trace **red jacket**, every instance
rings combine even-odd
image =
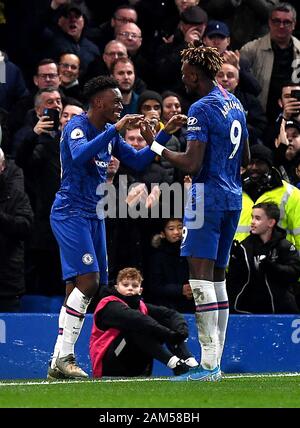
[[[97,315],[109,302],[113,301],[117,301],[124,304],[124,305],[128,306],[124,301],[115,296],[110,295],[104,298],[99,302],[94,313],[92,331],[90,341],[90,356],[92,364],[92,369],[93,377],[98,378],[102,378],[102,361],[105,354],[107,350],[113,341],[117,338],[121,331],[115,328],[110,328],[105,331],[99,329],[96,324],[96,319]],[[143,314],[147,315],[148,311],[146,306],[143,301],[140,301],[140,310]]]

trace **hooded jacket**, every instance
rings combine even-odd
[[[194,313],[195,309],[194,300],[188,300],[182,293],[183,285],[189,283],[189,269],[187,259],[180,256],[180,246],[181,242],[171,243],[165,239],[160,239],[156,245],[154,239],[152,241],[152,246],[156,246],[154,251],[149,260],[149,276],[148,291],[151,301],[174,309],[183,313]]]
[[[294,294],[299,286],[297,280],[300,275],[300,259],[296,250],[293,244],[286,240],[286,232],[277,225],[273,232],[271,240],[265,243],[261,240],[259,236],[251,234],[244,240],[240,244],[237,240],[233,242],[227,276],[227,288],[231,312],[242,313],[254,313],[258,314],[263,313],[269,314],[292,313],[299,313]]]

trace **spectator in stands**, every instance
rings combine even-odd
[[[167,122],[173,115],[177,114],[181,114],[182,112],[181,102],[179,96],[175,92],[169,91],[165,91],[162,95],[163,104],[162,105],[162,119],[163,123],[167,123]]]
[[[127,50],[126,46],[121,42],[113,39],[108,42],[104,47],[103,54],[95,59],[89,66],[86,73],[85,72],[84,80],[87,81],[94,77],[98,75],[109,75],[111,72],[111,68],[115,60],[119,58],[128,58]]]
[[[187,44],[194,41],[201,41],[206,27],[208,18],[206,12],[198,6],[192,6],[183,11],[180,16],[180,20],[172,41],[173,42],[166,41],[158,48],[155,59],[156,67],[155,66],[156,84],[154,87],[159,91],[163,91],[167,88],[178,93],[185,102],[184,108],[188,108],[191,101],[188,98],[184,86],[181,79],[181,59],[180,52],[189,45]]]
[[[155,134],[157,134],[164,126],[161,120],[163,107],[163,104],[161,95],[155,91],[146,90],[139,96],[138,105],[138,113],[143,114],[152,124]],[[161,157],[157,156],[150,166],[153,172],[155,170],[164,176],[164,180],[155,177],[146,170],[144,175],[142,181],[146,183],[148,188],[151,186],[151,183],[160,183],[165,182],[170,184],[179,180],[181,176],[176,168],[175,168],[167,161]],[[170,150],[180,152],[180,143],[176,136],[173,135],[166,144],[166,147]],[[152,179],[146,179],[147,176]]]
[[[266,117],[259,101],[255,96],[242,89],[239,83],[239,70],[234,65],[224,62],[216,77],[217,82],[223,86],[227,90],[235,95],[241,102],[244,108],[246,114],[248,131],[249,131],[249,141],[250,145],[261,143],[267,123]]]
[[[152,246],[155,250],[149,259],[148,280],[147,282],[148,286],[147,295],[149,296],[149,300],[156,304],[163,305],[183,313],[195,313],[195,308],[193,296],[191,288],[189,284],[189,272],[188,263],[185,257],[180,257],[180,246],[182,238],[182,231],[183,227],[181,219],[171,218],[164,220],[161,232],[153,237],[152,242]]]
[[[32,210],[27,196],[21,188],[19,181],[15,182],[13,175],[16,168],[12,161],[7,161],[1,148],[0,151],[0,312],[18,312],[20,309],[20,297],[25,293],[24,272],[24,240],[28,238],[32,229],[33,215]]]
[[[278,225],[287,232],[287,238],[300,252],[300,190],[282,179],[280,174],[273,166],[273,155],[272,151],[263,145],[257,144],[250,148],[251,156],[251,160],[243,176],[243,188],[242,209],[235,239],[241,241],[249,235],[251,222],[252,209],[253,205],[261,202],[272,201],[282,208],[280,218]]]
[[[240,51],[241,57],[247,59],[250,63],[253,73],[262,87],[262,91],[258,97],[267,115],[268,121],[274,121],[277,117],[279,113],[279,109],[277,101],[280,97],[282,84],[291,79],[297,65],[294,60],[300,55],[300,41],[292,36],[296,21],[296,11],[289,3],[281,3],[273,8],[270,14],[269,21],[269,33],[261,38],[252,41],[243,46]]]
[[[115,39],[122,42],[126,46],[128,55],[133,62],[136,70],[136,75],[144,81],[149,88],[154,80],[153,72],[151,67],[151,63],[142,52],[142,32],[139,26],[131,22],[122,25],[118,30],[115,35]]]
[[[229,49],[231,41],[229,27],[222,21],[209,20],[203,36],[203,45],[216,48],[222,57],[225,63],[229,63],[237,68],[239,72],[239,86],[242,91],[252,94],[256,96],[262,91],[259,83],[250,70],[250,65],[248,61],[240,58],[240,55],[238,51],[233,51]]]
[[[123,109],[121,115],[121,117],[126,114],[130,114],[137,113],[138,103],[138,99],[139,97],[137,93],[135,93],[133,89],[135,80],[135,70],[133,62],[128,58],[119,58],[113,63],[111,71],[111,75],[115,78],[119,85],[120,90],[123,98],[122,105],[123,103]]]
[[[5,154],[8,153],[10,145],[11,145],[10,138],[10,133],[8,119],[9,121],[9,116],[8,112],[0,107],[0,146]]]
[[[113,39],[114,39],[120,28],[123,24],[132,23],[137,23],[138,19],[137,13],[134,7],[130,5],[123,4],[118,6],[115,10],[110,20],[100,24],[98,27],[89,30],[87,34],[88,38],[94,42],[99,48],[101,52],[104,50],[106,44]]]
[[[61,111],[62,107],[62,99],[61,95],[59,91],[56,87],[46,87],[39,90],[35,96],[34,101],[34,108],[30,109],[26,115],[26,119],[23,126],[16,132],[12,140],[9,152],[15,158],[17,150],[21,143],[25,139],[30,140],[38,130],[36,126],[39,121],[38,128],[44,128],[51,127],[45,117],[42,120],[43,113],[45,108],[56,109]]]
[[[287,181],[294,185],[298,184],[298,178],[296,174],[297,160],[297,155],[300,155],[300,124],[297,120],[292,120],[288,121],[282,120],[281,131],[277,140],[277,147],[275,151],[274,161],[276,166],[279,170],[283,178]]]
[[[79,56],[80,60],[82,75],[86,72],[88,66],[100,53],[98,47],[84,36],[84,30],[86,17],[85,16],[82,7],[74,2],[69,4],[64,5],[57,10],[57,25],[47,27],[43,33],[44,47],[44,53],[58,60],[61,55],[66,52],[75,54]]]
[[[268,20],[271,9],[281,1],[279,0],[253,0],[249,1],[235,0],[201,0],[200,5],[207,13],[210,18],[213,19],[225,21],[228,26],[231,30],[232,38],[231,44],[234,49],[239,49],[241,46],[255,38],[263,36],[268,32]]]
[[[295,186],[299,189],[300,189],[300,155],[298,154],[297,154],[294,160],[294,166],[295,168],[294,173],[294,177],[293,182]]]
[[[79,81],[80,71],[80,59],[77,55],[70,53],[65,53],[60,56],[59,60],[58,69],[60,81],[60,88],[65,96],[71,97],[77,99],[78,101],[82,101],[82,96],[81,89]]]
[[[9,122],[9,127],[12,134],[14,133],[24,125],[27,119],[27,115],[29,111],[34,108],[34,99],[36,92],[42,89],[50,87],[58,89],[61,82],[59,76],[58,71],[58,67],[54,60],[50,58],[45,58],[38,63],[35,74],[33,77],[33,81],[35,86],[35,90],[21,98],[12,108],[10,113]]]
[[[59,189],[61,177],[60,152],[60,142],[61,132],[68,121],[75,115],[83,112],[82,106],[76,99],[66,99],[66,104],[62,110],[58,109],[60,116],[60,122],[56,124],[43,114],[32,131],[22,142],[18,149],[16,160],[23,170],[26,179],[30,181],[34,194],[34,210],[35,216],[34,227],[30,242],[30,249],[28,249],[28,261],[32,268],[26,278],[27,287],[27,291],[33,293],[47,295],[64,294],[64,285],[61,279],[61,267],[58,247],[50,226],[50,212],[56,193]]]
[[[161,119],[164,125],[174,114],[182,114],[182,104],[181,97],[176,93],[172,91],[167,91],[162,92],[162,114]],[[187,130],[186,126],[184,126],[176,132],[174,134],[178,139],[180,143],[180,151],[184,152],[186,148],[186,134]]]
[[[127,266],[133,266],[144,272],[147,266],[150,249],[150,241],[153,234],[157,229],[157,220],[151,218],[148,209],[151,206],[146,205],[147,197],[151,195],[159,197],[160,191],[157,196],[157,186],[153,185],[171,181],[170,172],[158,161],[154,161],[142,172],[137,172],[126,166],[121,162],[118,166],[117,172],[115,161],[112,166],[115,173],[113,183],[117,191],[117,196],[123,198],[122,203],[127,203],[129,207],[133,207],[138,212],[144,212],[145,216],[138,216],[133,218],[129,215],[125,217],[119,215],[118,209],[119,205],[119,199],[116,204],[117,210],[115,217],[106,218],[107,244],[107,252],[108,252],[110,280],[115,281],[119,270]],[[124,132],[124,138],[126,142],[137,150],[141,150],[148,145],[141,134],[140,129],[132,126]],[[139,209],[140,207],[135,208],[138,203],[143,204],[143,208]],[[147,200],[150,203],[152,196]]]
[[[286,121],[292,120],[296,120],[300,121],[300,99],[295,98],[295,95],[292,95],[294,91],[300,91],[300,84],[289,80],[289,81],[283,83],[281,90],[281,96],[277,101],[280,108],[280,112],[277,118],[273,121],[269,121],[265,133],[264,138],[264,142],[272,151],[278,144],[279,136],[283,119]]]
[[[128,58],[127,47],[120,41],[112,40],[106,44],[104,48],[104,51],[101,57],[98,57],[91,63],[85,76],[85,81],[97,76],[98,75],[110,75],[112,70],[113,63],[118,59],[123,59]],[[146,89],[146,84],[137,75],[136,77],[134,87],[135,92],[139,94]]]
[[[10,111],[11,109],[18,100],[28,94],[28,90],[25,83],[22,73],[19,67],[9,60],[7,56],[4,52],[0,51],[0,104],[3,109]]]
[[[167,308],[146,303],[141,298],[142,290],[141,286],[143,279],[139,271],[133,268],[127,268],[120,271],[117,278],[117,282],[114,288],[106,288],[103,292],[102,297],[94,313],[94,319],[90,341],[90,354],[93,372],[93,377],[98,378],[105,376],[126,376],[126,377],[151,375],[153,359],[157,359],[171,369],[175,375],[185,373],[192,367],[197,367],[198,363],[186,347],[185,341],[188,337],[188,326],[183,316],[177,312]]]
[[[255,204],[252,210],[251,233],[243,242],[234,241],[231,251],[231,255],[227,275],[227,287],[231,312],[239,313],[270,314],[298,313],[300,312],[295,299],[295,293],[299,287],[298,279],[300,275],[300,257],[295,247],[286,238],[286,231],[277,225],[280,217],[280,210],[276,204],[268,202]]]

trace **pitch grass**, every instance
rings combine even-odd
[[[194,408],[300,408],[300,374],[274,375],[227,376],[220,382],[215,383],[201,382],[171,382],[166,379],[138,379],[106,381],[70,381],[48,382],[44,380],[16,381],[6,381],[0,382],[0,408],[149,408],[179,408],[183,409]]]

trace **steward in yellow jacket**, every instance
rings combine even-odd
[[[273,166],[272,151],[265,146],[257,144],[250,148],[251,154],[251,161],[246,171],[243,176],[243,186],[242,209],[236,234],[234,238],[239,241],[243,240],[249,235],[251,220],[252,209],[253,205],[262,202],[273,202],[277,204],[280,209],[280,220],[278,225],[287,232],[286,239],[292,242],[300,254],[300,190],[294,186],[282,179],[279,172]]]

